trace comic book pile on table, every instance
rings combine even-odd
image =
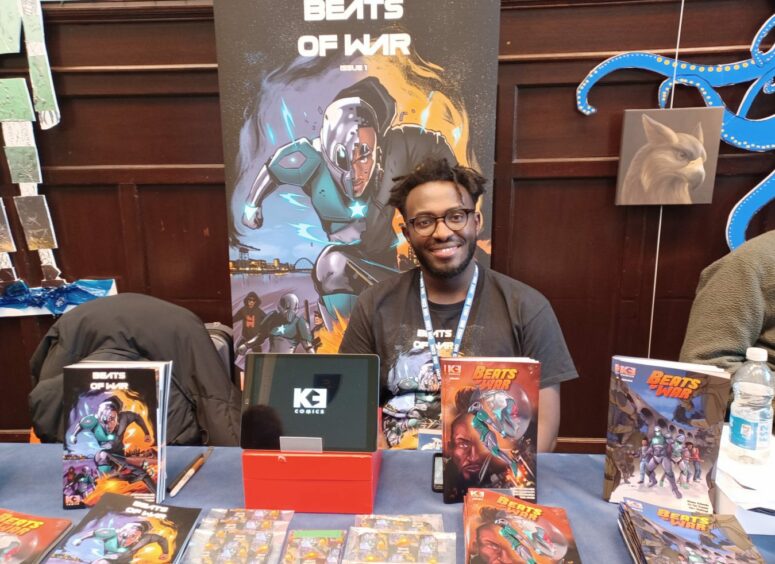
[[[65,421],[63,468],[63,505],[66,510],[94,506],[104,493],[127,494],[148,502],[159,503],[164,500],[166,488],[166,416],[172,369],[172,362],[127,362],[122,363],[86,362],[65,367],[63,381],[63,406]]]
[[[273,564],[278,563],[282,554],[283,543],[294,511],[236,509],[210,509],[204,517],[195,531],[189,544],[185,557],[186,564],[210,564],[236,562],[249,562],[253,564]]]
[[[730,392],[730,374],[716,367],[629,357],[613,356],[611,368],[605,470],[604,499],[618,503],[626,497],[681,510],[711,513],[714,494],[713,475],[718,456],[724,416]]]
[[[6,563],[35,564],[41,561],[50,550],[72,526],[72,522],[68,519],[52,518],[26,514],[6,509],[0,509],[0,562]]]
[[[55,564],[71,564],[99,562],[163,562],[173,564],[180,561],[201,509],[175,507],[149,503],[129,496],[106,493],[81,521],[57,546],[45,562]]]
[[[466,562],[472,564],[495,562],[516,562],[534,564],[556,563],[577,564],[581,561],[565,509],[534,504],[495,490],[470,488],[466,494],[463,511]]]
[[[531,500],[536,498],[537,467],[536,460],[539,385],[541,368],[539,362],[528,358],[440,358],[442,377],[442,436],[444,468],[444,502],[460,502],[469,487],[511,490],[515,488],[521,498]]]
[[[619,526],[634,562],[641,564],[665,564],[680,562],[765,563],[734,515],[717,515],[676,510],[627,498],[619,505]]]

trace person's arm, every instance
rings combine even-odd
[[[550,452],[554,450],[559,429],[560,421],[560,384],[555,384],[540,389],[539,397],[538,443],[537,448],[538,452]]]
[[[548,301],[541,297],[537,311],[526,324],[524,329],[525,351],[526,355],[541,362],[541,387],[539,393],[538,452],[548,452],[554,449],[560,425],[560,383],[578,377],[557,319]]]
[[[701,275],[696,295],[690,314],[686,334],[680,354],[680,361],[713,365],[732,371],[736,370],[745,360],[746,349],[756,344],[760,336],[766,308],[765,295],[761,286],[761,281],[755,265],[737,256],[728,256],[707,268]]]
[[[339,353],[362,354],[377,354],[376,344],[374,338],[371,321],[369,320],[364,306],[364,302],[367,298],[361,295],[358,299],[350,317],[347,327],[339,347]]]

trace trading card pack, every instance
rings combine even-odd
[[[293,515],[293,511],[237,509],[211,509],[201,521],[193,535],[184,559],[187,564],[237,564],[241,563],[260,564],[275,564],[279,562],[282,552],[283,543],[289,523]]]
[[[348,533],[347,543],[342,564],[405,562],[445,564],[455,564],[455,549],[456,537],[455,533],[379,530],[369,528],[351,527]]]
[[[497,491],[471,488],[466,495],[463,512],[467,563],[496,562],[521,562],[533,564],[579,564],[581,560],[565,509],[534,504]]]
[[[283,564],[339,564],[344,548],[345,530],[295,530],[289,532],[282,560]]]
[[[354,527],[369,528],[379,530],[404,531],[429,532],[444,532],[442,514],[389,515],[373,515],[356,515]]]
[[[627,497],[678,509],[711,513],[714,484],[712,478],[718,455],[724,416],[730,391],[729,373],[709,366],[616,356],[612,360],[606,450],[604,499],[618,503]]]
[[[469,487],[512,489],[523,499],[536,500],[536,455],[540,362],[525,358],[456,358],[441,358],[442,380],[442,403],[444,478],[444,502],[460,502]]]

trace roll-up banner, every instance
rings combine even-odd
[[[493,162],[500,2],[496,0],[257,0],[215,0],[215,12],[229,233],[229,252],[237,363],[241,367],[245,352],[336,352],[357,296],[368,287],[416,265],[413,255],[400,230],[401,215],[387,203],[394,178],[407,173],[427,157],[442,157],[479,170],[492,178]],[[478,261],[489,265],[492,191],[491,186],[480,203],[485,225],[479,237]]]

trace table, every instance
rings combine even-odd
[[[560,506],[567,510],[582,560],[586,562],[628,563],[630,558],[617,526],[617,505],[602,501],[603,471],[604,456],[600,455],[562,454],[541,454],[538,458],[538,503]],[[88,510],[64,510],[61,505],[62,445],[0,444],[0,507],[47,516],[67,517],[77,523]],[[458,563],[464,561],[461,504],[444,505],[439,494],[431,491],[431,453],[414,451],[385,451],[374,513],[394,514],[405,513],[442,513],[446,530],[457,532]],[[218,447],[202,469],[176,496],[167,500],[166,504],[192,507],[242,507],[241,449]],[[317,528],[347,528],[353,524],[353,515],[309,514],[295,514],[290,529]],[[200,447],[169,447],[168,476],[173,477],[204,448]],[[767,562],[775,562],[775,536],[753,536],[753,540]]]

